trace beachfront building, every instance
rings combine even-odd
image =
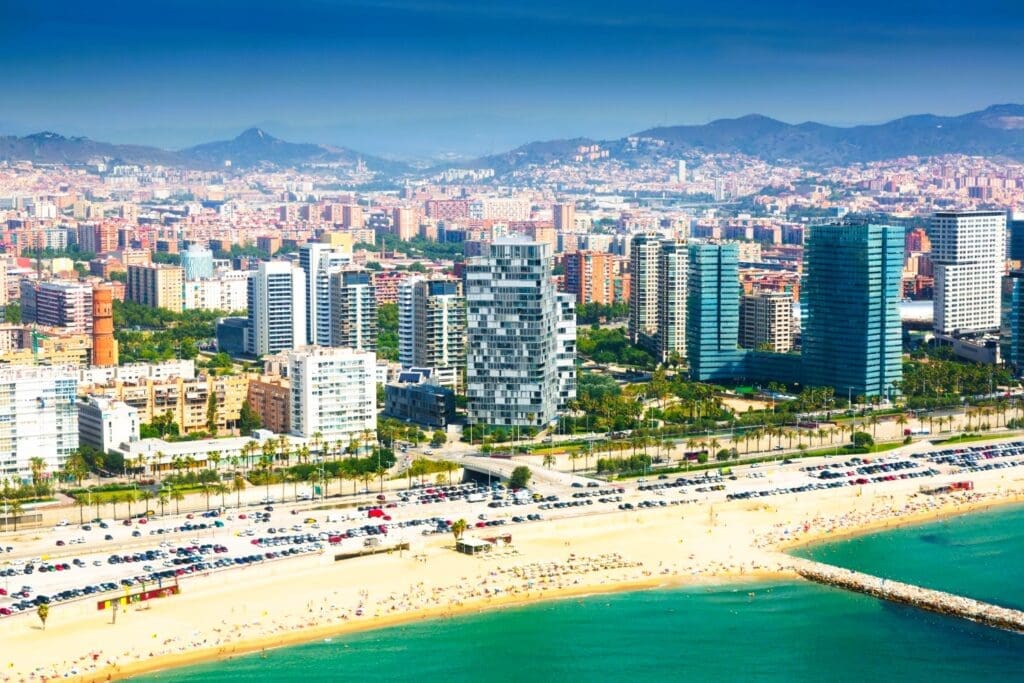
[[[12,366],[0,368],[0,478],[30,482],[32,478],[32,460],[37,457],[43,460],[45,471],[51,474],[60,471],[68,457],[75,452],[79,445],[78,415],[76,405],[77,370],[66,366]]]
[[[318,434],[324,443],[349,443],[358,439],[366,443],[376,431],[376,376],[377,366],[375,353],[349,348],[309,347],[288,352],[287,357],[291,396],[291,431],[293,435],[309,439]]]
[[[901,349],[902,333],[899,309],[904,242],[904,228],[896,226],[859,224],[811,225],[805,252],[805,282],[802,291],[804,314],[802,325],[802,351],[804,383],[809,386],[831,386],[841,395],[891,397],[902,379]]]
[[[258,271],[248,280],[248,323],[247,352],[257,356],[267,355],[305,345],[306,341],[305,275],[301,269],[285,261],[260,262]]]
[[[686,324],[687,360],[691,378],[697,381],[721,380],[744,376],[746,372],[743,366],[745,354],[738,348],[740,288],[738,268],[738,247],[735,243],[727,244],[695,243],[688,246],[688,267]]]
[[[556,418],[560,407],[559,352],[559,322],[562,315],[551,275],[551,245],[516,235],[494,239],[482,256],[469,259],[466,268],[466,288],[468,343],[466,384],[470,422],[496,426],[543,427]],[[575,343],[574,329],[571,342]]]
[[[937,334],[951,337],[995,331],[1000,328],[1001,283],[1006,255],[1006,213],[1001,211],[951,211],[935,213],[932,218],[930,235],[932,240],[931,260],[934,267],[934,329]]]

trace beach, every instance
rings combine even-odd
[[[93,600],[52,608],[45,632],[34,617],[8,620],[0,628],[5,644],[0,681],[27,681],[57,678],[87,681],[115,680],[142,673],[424,619],[435,619],[546,600],[613,591],[797,577],[784,550],[803,544],[935,519],[1024,500],[1024,473],[1010,469],[973,473],[974,490],[936,496],[919,494],[919,482],[900,481],[879,485],[785,495],[766,499],[681,505],[647,510],[612,511],[517,526],[512,529],[512,544],[485,558],[455,554],[452,535],[428,537],[410,550],[336,562],[332,552],[184,580],[181,595],[132,606],[113,617],[109,611],[97,611]]]

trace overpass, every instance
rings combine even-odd
[[[466,455],[461,456],[454,456],[454,460],[463,467],[466,477],[478,481],[490,478],[497,480],[507,481],[511,476],[513,470],[522,464],[513,458],[508,459]],[[531,467],[531,488],[540,487],[549,488],[559,491],[563,491],[575,483],[586,485],[588,482],[599,481],[591,478],[551,469]]]

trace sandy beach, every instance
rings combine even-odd
[[[94,599],[52,608],[45,632],[34,617],[7,620],[0,625],[4,646],[0,669],[1,681],[77,680],[90,681],[116,680],[141,673],[423,619],[432,619],[547,600],[604,592],[777,578],[796,579],[782,550],[803,544],[941,518],[1024,500],[1024,472],[999,470],[972,474],[976,490],[932,497],[918,493],[920,482],[905,481],[752,500],[603,513],[523,525],[511,529],[513,544],[489,557],[469,557],[452,552],[453,536],[433,536],[412,550],[336,562],[330,553],[186,579],[179,596],[147,602],[120,612],[114,624],[110,611],[97,611]]]

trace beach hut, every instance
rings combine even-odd
[[[493,547],[492,543],[486,540],[469,538],[464,538],[457,541],[456,546],[456,551],[469,555],[476,555],[482,553],[490,552]]]

